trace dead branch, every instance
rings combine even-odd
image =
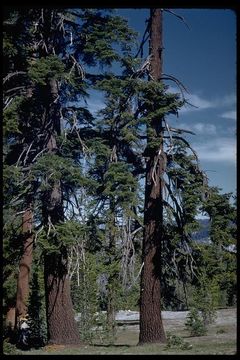
[[[27,87],[25,86],[18,86],[16,87],[15,87],[5,91],[5,94],[8,94],[17,90],[24,89]]]
[[[75,111],[73,111],[73,124],[72,126],[71,133],[75,130],[76,133],[80,143],[82,147],[83,153],[85,154],[89,152],[89,148],[87,147],[83,141],[80,136],[79,131],[77,127],[77,117]]]
[[[24,165],[26,165],[26,160],[27,162],[28,155],[32,146],[34,142],[34,139],[29,146],[24,159],[23,164]]]
[[[26,72],[22,71],[15,71],[17,72],[10,73],[4,78],[3,79],[3,84],[11,78],[18,75],[26,74]]]
[[[76,59],[75,59],[73,55],[70,55],[71,60],[72,58],[73,64],[71,69],[70,70],[69,75],[70,77],[72,72],[75,68],[76,66],[78,73],[82,79],[83,81],[85,78],[85,73],[84,69],[81,64],[78,63]]]
[[[133,282],[129,285],[127,289],[129,290],[134,286],[138,279],[141,273],[144,266],[144,262],[143,262],[137,275],[133,280]]]
[[[183,16],[179,15],[173,11],[168,9],[164,9],[162,10],[170,13],[178,18],[182,21],[183,21],[183,22],[190,31],[190,27]]]
[[[5,108],[4,106],[3,111],[6,110],[9,105],[10,105],[14,98],[13,97],[9,98],[9,97],[5,100],[4,104],[5,102]]]
[[[56,229],[53,223],[52,223],[50,215],[48,215],[48,226],[47,239],[49,236],[50,232],[52,228],[54,229],[54,233],[56,233]]]
[[[141,67],[141,68],[134,72],[131,76],[131,78],[134,77],[134,78],[143,76],[146,72],[150,77],[150,73],[151,61],[153,55],[151,53],[144,62]]]
[[[170,127],[169,129],[172,131],[180,134],[184,132],[187,133],[194,135],[197,135],[195,133],[189,130],[188,130],[177,128]]]
[[[145,37],[147,33],[149,33],[150,26],[150,19],[148,19],[146,20],[147,24],[145,31],[143,35],[142,40],[139,47],[138,51],[135,56],[135,58],[138,57],[139,53],[141,53],[141,57],[142,57],[143,51],[143,47],[146,42],[149,38],[149,34],[148,34],[146,38]]]
[[[172,151],[173,147],[173,142],[172,137],[171,135],[169,126],[165,118],[163,118],[163,120],[165,123],[166,128],[168,132],[170,140],[170,143],[169,148],[167,152],[169,155]]]
[[[197,154],[193,148],[192,148],[188,142],[188,141],[183,138],[179,136],[174,135],[173,138],[179,139],[180,140],[185,143],[190,150],[191,150],[194,155],[197,162],[197,163],[199,162]]]
[[[161,153],[161,149],[160,147],[156,158],[154,164],[152,171],[151,177],[153,181],[155,188],[157,185],[157,181],[156,183],[157,175],[156,169],[158,162],[159,164],[159,161]]]
[[[21,159],[21,158],[26,150],[26,148],[25,146],[23,150],[19,156],[19,157],[15,166],[16,167],[18,167],[19,163]]]
[[[36,243],[37,242],[37,238],[40,233],[44,228],[44,226],[42,226],[36,233],[34,237],[34,243]]]
[[[171,75],[165,74],[163,73],[161,77],[161,80],[170,80],[175,82],[181,92],[183,99],[185,99],[185,97],[183,91],[187,92],[189,95],[189,92],[183,83],[175,77]]]
[[[48,148],[45,148],[43,149],[33,158],[32,163],[44,152],[48,150]]]
[[[118,160],[117,155],[117,149],[115,144],[112,149],[112,151],[110,157],[110,162],[113,162],[117,163]]]

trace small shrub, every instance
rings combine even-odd
[[[190,335],[193,336],[202,336],[206,334],[207,333],[207,329],[204,320],[197,309],[196,308],[192,308],[194,309],[191,309],[187,317],[187,319],[185,323],[186,328],[190,331]]]
[[[222,328],[221,328],[217,330],[216,334],[222,334],[227,332]]]
[[[167,344],[165,348],[165,349],[174,348],[178,348],[182,350],[188,350],[192,348],[192,345],[189,343],[185,341],[179,336],[169,333],[167,333]]]
[[[6,340],[4,340],[3,343],[3,353],[9,355],[13,355],[18,353],[18,352],[15,345],[10,343]]]

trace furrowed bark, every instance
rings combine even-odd
[[[141,276],[140,309],[140,327],[139,344],[152,343],[162,343],[166,342],[166,337],[164,331],[161,314],[161,293],[160,285],[161,263],[161,243],[163,234],[162,230],[163,224],[163,211],[162,194],[163,184],[161,177],[164,171],[164,160],[161,154],[163,154],[163,141],[162,118],[153,120],[149,126],[154,130],[156,138],[160,139],[160,147],[155,153],[151,153],[146,167],[145,201],[144,224],[144,231],[142,260],[144,264]],[[159,9],[151,9],[150,55],[152,55],[151,60],[151,78],[156,81],[160,79],[162,72],[162,11]]]
[[[47,311],[48,341],[49,344],[79,344],[80,340],[78,328],[74,316],[73,306],[70,291],[70,280],[68,274],[68,259],[67,248],[63,245],[59,246],[59,251],[49,254],[45,254],[44,263],[45,290]],[[43,217],[46,226],[52,227],[64,219],[62,193],[60,180],[54,182],[50,191],[46,192],[43,201]],[[49,94],[50,102],[48,110],[48,115],[51,122],[48,139],[47,146],[49,153],[55,153],[57,149],[56,135],[60,134],[60,121],[59,110],[57,102],[58,93],[57,82],[52,79],[49,84]],[[53,239],[55,235],[50,233],[54,242],[58,242],[57,238]]]
[[[29,293],[30,272],[32,263],[33,255],[33,241],[32,226],[33,216],[31,206],[30,204],[29,206],[25,211],[23,215],[22,231],[23,247],[23,253],[19,265],[19,271],[17,283],[16,309],[16,320],[15,325],[17,326],[21,317],[26,317],[28,310],[28,306],[27,304]]]

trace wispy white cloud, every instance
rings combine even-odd
[[[193,125],[192,123],[190,127],[189,124],[183,123],[181,124],[181,128],[188,130],[190,130],[194,132],[198,135],[199,134],[212,135],[216,135],[217,133],[217,129],[215,125],[213,124],[199,122],[194,124]]]
[[[185,104],[180,111],[180,113],[192,112],[193,111],[198,111],[212,108],[227,107],[231,106],[232,107],[236,105],[236,94],[232,94],[226,95],[222,97],[209,98],[203,97],[200,92],[196,93],[184,94],[185,98],[188,102],[190,104]],[[179,89],[175,87],[171,86],[170,86],[168,90],[170,92],[175,93],[179,93]],[[232,112],[230,115],[234,116],[233,115]]]
[[[200,97],[199,95],[195,94],[190,94],[190,95],[186,97],[186,99],[191,105],[186,104],[181,110],[181,112],[187,112],[212,108],[216,107],[214,101],[210,101]],[[191,106],[192,105],[194,106]]]
[[[231,94],[227,95],[222,98],[220,98],[218,99],[219,105],[224,106],[231,106],[236,105],[236,94]]]
[[[87,104],[89,109],[92,113],[96,113],[100,110],[104,108],[105,105],[103,101],[98,99],[95,99],[95,101],[93,100],[87,100]]]
[[[199,156],[200,161],[204,161],[219,162],[223,161],[232,162],[236,163],[236,142],[234,138],[215,138],[210,141],[206,142],[203,144],[196,144],[194,147]]]
[[[236,110],[231,110],[226,112],[225,112],[220,115],[220,117],[228,119],[236,120]]]

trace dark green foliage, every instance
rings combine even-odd
[[[96,10],[92,9],[84,11],[86,12],[79,15],[86,20],[82,27],[82,37],[84,41],[80,45],[79,50],[81,50],[83,55],[83,60],[91,66],[96,65],[97,61],[99,61],[103,64],[110,65],[113,61],[120,60],[119,52],[115,50],[119,45],[124,50],[131,50],[130,45],[133,40],[134,42],[134,32],[129,30],[127,22],[118,16],[104,15],[101,9]],[[111,46],[113,42],[116,44],[115,48]]]
[[[18,115],[19,108],[23,102],[24,101],[23,97],[19,96],[18,96],[12,101],[11,106],[10,106],[4,111],[3,116],[3,133],[4,137],[13,135],[17,134],[17,135],[22,133],[19,129],[19,113]]]
[[[211,243],[209,244],[202,244],[197,247],[194,247],[194,252],[196,252],[196,261],[200,272],[206,273],[209,280],[215,283],[215,284],[219,289],[219,293],[217,305],[220,306],[234,305],[234,298],[236,298],[236,249],[236,209],[235,205],[231,204],[230,199],[231,194],[220,194],[218,188],[210,188],[210,195],[206,201],[202,204],[202,210],[208,214],[210,218],[210,234],[209,232]]]
[[[136,202],[136,196],[134,191],[137,185],[136,179],[132,175],[129,171],[126,163],[120,162],[115,163],[110,163],[109,167],[104,176],[104,180],[105,186],[103,193],[103,195],[108,196],[110,200],[114,202],[114,206],[121,206],[125,207],[131,203],[133,207]]]
[[[4,28],[4,46],[5,50],[4,67],[4,101],[6,106],[4,111],[5,159],[5,193],[6,209],[14,205],[14,211],[24,211],[25,204],[31,199],[34,212],[35,237],[37,242],[37,249],[49,254],[64,253],[78,244],[80,238],[89,232],[89,245],[93,250],[95,231],[79,221],[74,215],[80,211],[78,193],[80,189],[85,189],[87,196],[94,195],[99,185],[88,175],[86,166],[82,163],[88,150],[93,148],[94,138],[101,136],[99,131],[89,129],[89,125],[93,126],[94,119],[89,110],[81,106],[76,107],[73,103],[86,96],[94,77],[86,75],[87,66],[96,64],[109,65],[114,61],[122,58],[123,52],[129,52],[127,42],[133,40],[133,32],[129,31],[127,23],[120,18],[109,15],[103,10],[69,10],[40,8],[32,9],[9,10],[5,13]],[[41,208],[48,212],[49,200],[52,190],[57,184],[61,184],[62,204],[65,208],[65,218],[71,217],[71,219],[53,224],[50,219],[41,215]],[[33,280],[30,306],[32,310],[43,305],[38,293],[39,281],[35,273]],[[116,182],[123,198],[129,184],[134,185],[134,179],[119,173]],[[32,313],[33,337],[41,339],[43,335],[39,333],[40,320]],[[6,243],[10,251],[14,248],[10,246],[15,228],[11,231],[7,229]],[[6,289],[10,298],[17,289],[12,285],[12,293],[6,281]],[[54,150],[48,153],[50,136]],[[17,259],[15,250],[15,263],[11,264],[10,256],[7,260],[9,265],[16,265]],[[6,279],[12,276],[6,267]],[[110,179],[106,183],[107,193]],[[110,170],[109,177],[115,176]],[[85,171],[80,171],[83,164]],[[87,319],[82,326],[87,326]],[[84,286],[89,286],[85,281]],[[86,314],[91,310],[86,309]],[[94,199],[90,199],[90,205]]]
[[[10,343],[8,340],[4,340],[3,343],[3,354],[10,355],[19,355],[18,352],[18,351],[15,345]]]
[[[44,286],[43,275],[43,270],[41,264],[37,264],[37,266],[33,266],[32,272],[32,276],[30,288],[29,305],[29,323],[31,332],[29,342],[31,347],[37,348],[43,346],[47,341],[47,328],[45,306]]]
[[[58,80],[64,78],[65,71],[65,67],[62,61],[55,55],[51,55],[44,58],[41,58],[33,61],[31,65],[28,70],[28,74],[32,81],[40,85],[47,85],[49,81],[49,80],[53,79]]]
[[[88,252],[85,252],[84,248],[82,248],[82,253],[78,254],[80,259],[73,256],[72,261],[78,261],[78,266],[75,271],[72,275],[72,296],[74,308],[75,312],[78,313],[79,319],[79,329],[82,339],[87,342],[92,343],[96,338],[96,326],[99,325],[99,320],[98,311],[100,310],[99,306],[98,293],[98,285],[97,281],[100,273],[100,264],[96,260],[96,256]]]

